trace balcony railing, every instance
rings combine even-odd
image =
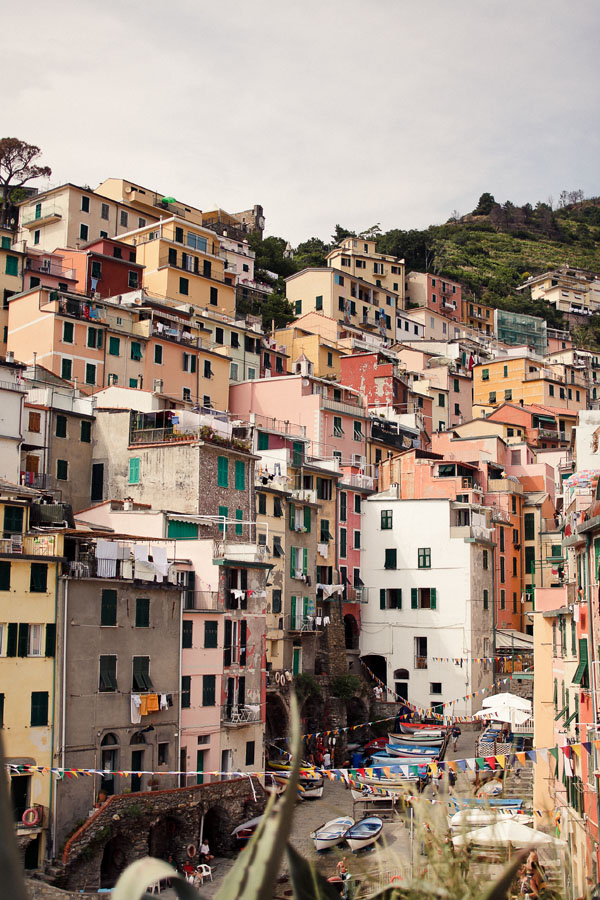
[[[256,723],[261,721],[260,714],[260,706],[248,705],[241,705],[237,706],[227,706],[222,708],[221,715],[221,720],[224,725],[229,726],[242,726],[247,724]]]
[[[25,270],[53,276],[70,280],[77,280],[74,269],[65,267],[61,264],[47,259],[35,257],[27,257],[25,264]]]
[[[184,590],[184,611],[205,611],[224,612],[224,603],[218,592],[204,591]]]
[[[269,556],[268,548],[264,545],[255,544],[247,542],[221,541],[216,541],[213,550],[213,559],[232,559],[238,561],[240,566],[243,567],[245,562],[248,563],[265,562]],[[227,527],[233,527],[233,521]]]
[[[9,536],[0,538],[0,554],[30,555],[48,557],[55,557],[61,555],[62,546],[59,540],[60,535],[50,534],[31,535],[16,534]]]
[[[20,471],[20,485],[27,486],[36,489],[45,490],[50,488],[51,480],[49,475],[45,474],[41,474],[25,471]]]
[[[49,219],[57,220],[62,218],[63,212],[59,207],[53,204],[43,203],[38,213],[37,207],[41,204],[32,205],[29,209],[23,211],[20,224],[24,227],[33,227],[37,224],[47,223]]]
[[[309,617],[302,614],[297,614],[295,615],[289,615],[285,617],[285,622],[286,630],[294,632],[312,633],[321,630],[317,625],[316,617],[314,616]]]
[[[129,559],[100,559],[90,556],[86,560],[69,561],[67,574],[71,577],[80,579],[85,578],[107,578],[113,580],[124,580],[131,581],[139,577],[150,584],[154,583],[148,579],[148,563],[140,561],[140,573],[136,574],[137,561]],[[169,581],[160,579],[162,586],[176,590],[183,590],[182,586]]]
[[[415,663],[414,668],[423,670],[428,668],[428,663],[427,665],[428,658],[425,656],[415,656]]]
[[[218,273],[214,272],[212,266],[210,273],[206,272],[201,268],[196,269],[181,265],[180,261],[175,262],[169,259],[168,254],[164,254],[159,257],[159,268],[167,267],[172,268],[187,275],[201,277],[213,282],[218,282],[222,284],[229,284]],[[190,250],[190,257],[194,259],[191,255],[191,248],[187,248]]]
[[[358,416],[364,417],[366,415],[365,411],[358,401],[353,403],[349,402],[343,402],[334,400],[324,397],[322,405],[324,409],[335,412],[341,412],[355,417]]]
[[[375,479],[370,476],[362,474],[353,474],[351,475],[344,475],[341,482],[345,485],[348,485],[366,490],[374,490],[375,484]]]
[[[5,390],[19,392],[23,392],[27,391],[27,387],[22,382],[16,382],[0,381],[0,389]]]

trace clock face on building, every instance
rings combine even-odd
[[[260,228],[264,228],[265,224],[265,217],[263,216],[259,216],[258,219],[258,225]]]

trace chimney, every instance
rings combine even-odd
[[[13,351],[8,351],[6,352],[6,356],[5,358],[7,363],[13,363],[14,361],[14,355]]]
[[[123,510],[126,511],[131,511],[133,508],[133,499],[130,497],[125,497],[123,503]]]

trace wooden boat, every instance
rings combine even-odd
[[[354,819],[348,816],[342,816],[334,819],[322,825],[318,826],[311,835],[316,849],[318,851],[326,850],[342,842],[348,829],[355,824]]]
[[[231,833],[240,844],[243,844],[251,838],[262,819],[261,815],[245,822],[236,827]]]
[[[380,768],[389,766],[410,765],[427,765],[434,761],[432,757],[427,755],[397,756],[392,756],[375,754],[371,758],[372,762],[368,763],[369,767],[376,767]]]
[[[532,816],[523,815],[517,808],[497,808],[493,809],[473,808],[467,808],[461,810],[453,815],[449,819],[449,825],[452,830],[456,830],[464,828],[468,829],[487,826],[506,819],[524,824],[530,824],[533,820]]]
[[[421,734],[427,734],[430,736],[435,736],[440,737],[444,735],[445,729],[439,726],[431,725],[424,725],[417,723],[412,723],[408,724],[401,722],[399,724],[400,734],[412,734],[416,733]]]
[[[442,746],[444,739],[442,736],[432,736],[428,734],[417,733],[396,735],[388,732],[388,744],[396,745],[429,746]]]
[[[369,754],[378,750],[383,750],[388,742],[385,737],[380,737],[372,740],[365,744],[363,750],[365,755],[371,755]]]
[[[403,756],[407,757],[420,756],[424,756],[435,760],[439,755],[439,748],[434,748],[426,746],[398,745],[388,744],[385,748],[385,754],[388,756]]]
[[[303,800],[310,799],[316,799],[322,797],[324,786],[324,777],[315,771],[303,771],[299,777],[297,791],[298,797]],[[289,771],[278,771],[273,774],[273,779],[280,787],[281,791],[285,790],[291,774]]]
[[[344,838],[353,853],[374,843],[378,839],[382,832],[383,826],[383,820],[376,816],[370,816],[362,819],[347,830],[344,835]]]

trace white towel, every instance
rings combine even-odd
[[[161,710],[166,709],[164,710],[168,709],[168,705],[167,696],[166,694],[161,694],[160,697],[160,708]]]
[[[117,559],[119,546],[117,542],[108,541],[98,538],[96,546],[96,559]]]
[[[323,558],[327,558],[328,554],[328,544],[326,543],[318,543],[317,548],[319,555],[323,557]]]
[[[134,560],[139,561],[144,561],[144,562],[148,560],[148,550],[147,545],[135,544],[133,550],[134,548]]]
[[[134,577],[137,579],[149,581],[153,581],[155,576],[155,569],[153,564],[149,562],[141,560],[135,561],[135,568]]]
[[[131,694],[131,720],[132,724],[139,724],[141,721],[141,715],[140,710],[141,704],[141,700],[140,696],[136,694]]]
[[[97,558],[97,575],[100,577],[112,578],[116,577],[117,571],[117,560],[110,558]]]

